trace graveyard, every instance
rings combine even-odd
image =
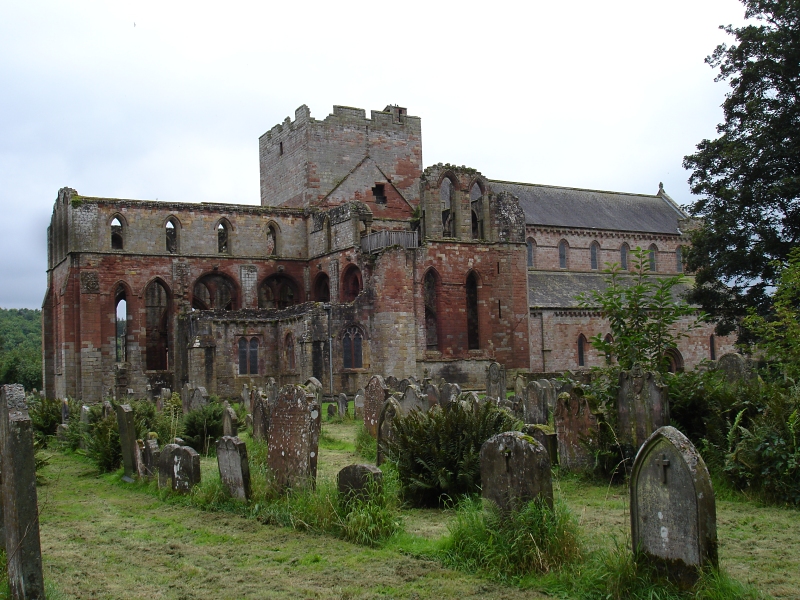
[[[617,578],[607,597],[722,597],[795,597],[800,579],[800,529],[794,509],[767,506],[728,491],[716,495],[698,472],[705,468],[689,440],[671,426],[637,430],[637,394],[647,393],[646,377],[633,371],[631,386],[622,386],[630,398],[631,436],[641,435],[643,443],[630,482],[603,482],[551,463],[552,437],[567,422],[572,430],[589,409],[585,398],[564,385],[547,393],[545,381],[529,382],[518,396],[519,380],[505,398],[461,391],[455,386],[373,379],[360,397],[329,402],[316,394],[312,383],[250,394],[247,418],[240,420],[229,403],[223,406],[223,434],[203,453],[177,442],[159,446],[157,439],[135,440],[136,426],[130,405],[107,406],[107,418],[118,423],[122,468],[102,475],[84,453],[56,444],[36,455],[47,462],[36,471],[43,578],[48,598],[246,598],[473,598],[600,597],[598,583]],[[532,422],[522,432],[498,433],[479,448],[483,497],[506,517],[531,500],[567,515],[577,536],[570,561],[519,574],[465,562],[452,550],[460,525],[482,512],[480,498],[420,508],[402,500],[391,440],[400,435],[403,415],[441,415],[450,403],[447,415],[508,404],[500,410]],[[722,583],[706,576],[692,593],[663,588],[665,580],[640,573],[630,561],[633,538],[637,545],[680,555],[681,564],[719,565]],[[372,524],[387,527],[382,535],[358,538],[350,529],[349,501],[357,504],[375,492],[375,482],[384,491],[386,502],[371,512]],[[562,439],[555,444],[576,466],[587,459]],[[692,568],[672,578],[678,582],[687,574],[692,585],[697,574]],[[658,496],[668,483],[670,491],[663,503]],[[687,518],[693,509],[704,518]]]

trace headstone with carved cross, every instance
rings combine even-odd
[[[709,473],[702,458],[689,439],[673,427],[665,426],[654,432],[644,443],[636,456],[631,475],[631,522],[633,547],[642,551],[647,558],[683,588],[691,587],[703,567],[717,564],[717,545],[715,499]]]

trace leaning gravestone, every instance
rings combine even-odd
[[[359,388],[356,393],[354,399],[354,419],[363,419],[364,415],[365,392],[363,388]]]
[[[119,436],[121,447],[124,470],[124,474],[122,480],[129,483],[134,481],[132,476],[138,473],[139,469],[139,462],[137,459],[139,455],[139,447],[136,440],[136,434],[134,420],[134,415],[131,407],[126,404],[116,406]]]
[[[505,399],[506,395],[506,374],[505,369],[499,362],[492,362],[486,369],[486,397],[493,399]]]
[[[524,422],[528,424],[547,424],[549,415],[546,392],[538,382],[532,381],[526,387],[524,408],[523,412],[524,416]]]
[[[338,408],[338,415],[343,418],[347,416],[348,410],[348,399],[346,394],[340,393],[337,400]]]
[[[239,421],[238,416],[233,408],[226,402],[223,413],[223,436],[236,437],[238,434],[238,427]]]
[[[566,470],[583,470],[589,468],[592,463],[592,454],[586,446],[596,438],[598,430],[598,420],[585,397],[563,391],[558,397],[554,418],[555,430],[558,442],[558,456],[560,466]]]
[[[378,432],[378,422],[382,408],[389,396],[389,389],[383,379],[380,375],[374,375],[369,381],[365,389],[364,418],[365,427],[372,437],[377,438]]]
[[[403,414],[402,408],[396,397],[390,397],[384,404],[380,412],[377,440],[377,452],[376,465],[381,466],[386,453],[387,446],[394,438],[394,429],[393,425],[394,419]]]
[[[180,446],[172,452],[173,470],[172,487],[173,491],[180,493],[188,493],[195,485],[199,484],[201,480],[200,461],[200,456],[194,449],[188,446]]]
[[[521,399],[524,398],[525,392],[528,382],[528,376],[518,373],[515,378],[514,383],[514,393],[516,397]]]
[[[382,493],[382,487],[383,483],[382,472],[378,467],[372,465],[360,464],[352,464],[341,469],[337,476],[337,485],[339,494],[347,501],[355,499],[362,501],[368,501],[373,495],[379,497]]]
[[[670,424],[667,386],[661,383],[660,376],[656,373],[643,371],[639,365],[635,365],[630,371],[622,371],[619,376],[619,388],[617,401],[618,435],[620,443],[633,448],[632,456],[650,435],[657,429]]]
[[[703,460],[689,439],[673,427],[665,426],[654,432],[644,443],[636,457],[632,471],[630,493],[632,540],[634,550],[640,550],[682,587],[689,588],[697,579],[700,569],[708,565],[718,566],[715,499],[709,473]]]
[[[11,599],[45,599],[44,590],[35,467],[35,455],[33,443],[33,430],[27,407],[23,386],[19,384],[3,385],[0,389],[0,471],[2,475],[0,506],[4,533],[3,542],[6,553],[8,583]]]
[[[249,465],[246,444],[237,437],[224,436],[218,440],[216,448],[221,482],[226,486],[232,498],[247,501],[250,497],[250,480]]]
[[[318,446],[321,423],[320,406],[315,397],[302,386],[288,385],[281,389],[271,415],[269,435],[268,464],[274,475],[278,489],[315,485],[318,457]]]
[[[481,486],[483,497],[496,503],[503,513],[518,508],[526,502],[539,498],[549,506],[553,507],[553,498],[550,457],[544,447],[538,442],[520,432],[506,432],[495,435],[482,445],[480,453]]]

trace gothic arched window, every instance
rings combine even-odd
[[[586,351],[587,341],[586,337],[581,333],[578,338],[578,343],[577,347],[578,353],[578,366],[582,367],[586,365]]]
[[[121,220],[118,217],[114,217],[111,222],[111,248],[117,250],[121,250],[124,248],[123,227]]]
[[[165,227],[165,245],[167,253],[177,253],[178,249],[178,235],[177,222],[172,218],[167,220]]]
[[[426,348],[429,350],[439,350],[438,321],[438,289],[436,273],[431,269],[426,274],[423,284],[423,289],[425,318]]]
[[[657,272],[657,251],[658,253],[657,247],[654,243],[649,247],[648,256],[649,268],[650,272]]]
[[[361,331],[358,327],[350,327],[345,332],[342,339],[343,365],[343,369],[356,369],[363,368],[363,335]]]
[[[470,272],[467,278],[466,285],[466,305],[468,349],[471,350],[480,348],[479,328],[478,301],[478,281],[475,272]]]
[[[145,289],[145,312],[146,358],[145,362],[147,370],[169,370],[169,327],[170,323],[169,306],[169,295],[164,283],[154,279]]]
[[[230,254],[230,235],[229,226],[226,221],[222,220],[217,226],[217,231],[218,253],[223,254]]]

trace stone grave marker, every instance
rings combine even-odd
[[[194,392],[194,388],[185,383],[182,388],[181,392],[181,396],[182,406],[184,414],[186,414],[191,410],[191,406]]]
[[[398,382],[397,378],[392,375],[391,375],[385,378],[385,384],[390,390],[395,391],[396,391],[398,383]]]
[[[274,474],[278,489],[315,485],[317,467],[319,438],[321,423],[320,406],[315,397],[307,392],[303,386],[288,385],[281,388],[270,418],[268,465]]]
[[[150,478],[158,475],[159,466],[160,450],[156,439],[149,438],[144,441],[144,448],[142,453],[143,471],[144,476]]]
[[[359,388],[356,393],[354,399],[354,419],[364,419],[364,414],[365,392],[363,388]]]
[[[310,378],[306,380],[305,385],[306,389],[314,395],[316,400],[320,407],[322,406],[323,394],[323,388],[322,384],[319,380],[314,377],[310,377]]]
[[[447,408],[448,405],[459,397],[461,393],[461,389],[458,383],[453,384],[445,382],[440,387],[440,403],[443,408]]]
[[[274,378],[268,377],[263,391],[265,396],[268,401],[273,404],[277,399],[279,388]],[[321,390],[321,384],[315,379],[314,379],[319,385]]]
[[[333,419],[337,416],[338,412],[338,407],[336,403],[332,402],[328,404],[327,409],[328,420],[332,420]]]
[[[347,466],[340,470],[337,476],[337,485],[339,494],[344,497],[346,501],[356,499],[362,501],[368,501],[372,494],[380,496],[382,493],[383,479],[381,470],[377,466],[362,464],[353,464]]]
[[[670,423],[667,386],[662,383],[659,374],[651,372],[644,372],[639,365],[634,365],[633,370],[620,372],[617,405],[618,429],[617,434],[621,444],[632,447],[633,451],[629,454],[633,456],[638,449],[655,430]]]
[[[217,452],[218,466],[222,483],[227,487],[232,498],[247,501],[250,497],[250,478],[248,457],[245,443],[235,436],[224,436],[217,441]]]
[[[429,408],[440,404],[439,397],[440,399],[439,390],[436,386],[429,382],[425,385],[424,392],[427,402],[428,409]]]
[[[236,412],[226,400],[223,415],[223,436],[236,437],[238,434],[238,428],[239,420]]]
[[[63,399],[61,403],[61,424],[68,424],[70,415],[69,404],[67,399]]]
[[[340,393],[338,397],[338,402],[337,400],[338,408],[338,415],[343,418],[348,415],[348,399],[346,393]]]
[[[585,470],[592,464],[592,456],[586,445],[596,437],[598,429],[598,420],[585,397],[563,391],[558,397],[554,420],[555,430],[558,442],[558,458],[560,466],[567,470]]]
[[[254,406],[252,415],[253,425],[253,439],[260,440],[267,440],[270,425],[271,409],[267,401],[258,394],[254,402]]]
[[[412,385],[407,377],[403,379],[398,381],[394,390],[403,394],[404,394],[409,385]]]
[[[365,389],[364,418],[364,423],[367,430],[373,437],[377,438],[378,432],[378,423],[381,410],[389,395],[389,389],[383,379],[380,375],[374,375],[369,381]]]
[[[749,379],[752,375],[752,368],[750,362],[740,354],[736,353],[726,353],[719,358],[716,365],[716,369],[724,373],[728,383],[733,383],[737,381]]]
[[[403,414],[402,407],[396,398],[392,395],[384,404],[380,414],[377,441],[377,452],[376,465],[379,467],[385,457],[387,444],[391,442],[394,438],[394,432],[393,423],[394,419]]]
[[[558,465],[558,443],[556,434],[547,425],[525,424],[522,429],[523,433],[532,437],[541,444],[549,454],[552,465]]]
[[[3,546],[6,550],[8,585],[11,599],[44,599],[44,588],[35,467],[35,454],[33,442],[33,429],[29,414],[23,386],[18,384],[0,386],[0,470],[2,474],[0,486],[0,516],[3,520]]]
[[[524,422],[527,424],[547,424],[549,414],[546,393],[538,381],[532,381],[527,385],[525,397],[526,401],[524,407]]]
[[[486,369],[486,394],[487,398],[498,399],[505,399],[506,395],[506,374],[505,369],[499,362],[492,362]]]
[[[190,406],[190,410],[196,410],[201,408],[205,406],[209,403],[209,395],[204,387],[201,386],[194,389],[191,398]]]
[[[171,388],[161,388],[159,395],[156,401],[157,410],[163,411],[165,405],[171,398]]]
[[[56,435],[56,439],[60,442],[66,442],[68,434],[69,428],[69,424],[61,423],[57,425]]]
[[[137,460],[139,453],[139,447],[136,441],[136,434],[134,420],[134,414],[129,404],[117,405],[117,418],[120,442],[121,446],[124,470],[124,474],[122,480],[129,483],[134,481],[133,476],[139,472],[139,461]]]
[[[506,432],[495,435],[485,442],[481,448],[480,455],[482,497],[494,501],[503,513],[516,508],[529,501],[539,498],[551,507],[553,506],[553,496],[551,476],[551,460],[546,450],[539,442],[520,432]]]
[[[168,485],[172,487],[172,480],[174,476],[174,464],[173,455],[180,447],[178,444],[172,443],[170,444],[166,444],[160,451],[158,462],[158,485],[160,489],[166,488]]]
[[[556,388],[550,380],[546,379],[540,379],[538,382],[543,391],[548,408],[548,415],[552,415],[555,410],[557,397],[558,393]]]
[[[249,407],[250,399],[250,389],[247,383],[244,383],[242,388],[241,397],[242,404]]]
[[[200,456],[194,449],[188,446],[180,446],[172,452],[173,471],[172,480],[172,490],[181,493],[188,493],[195,485],[199,484],[201,480],[200,461]]]
[[[421,394],[419,388],[413,385],[406,386],[401,403],[404,415],[408,413],[412,410],[417,409],[423,412],[427,412],[426,397]]]
[[[260,397],[259,391],[254,387],[250,389],[249,408],[249,413],[253,414],[255,410],[256,402]]]
[[[665,426],[654,432],[643,444],[636,457],[631,475],[630,494],[632,541],[634,549],[639,549],[663,571],[685,589],[696,581],[701,568],[708,565],[718,566],[715,499],[709,472],[702,458],[689,439],[673,427]]]

